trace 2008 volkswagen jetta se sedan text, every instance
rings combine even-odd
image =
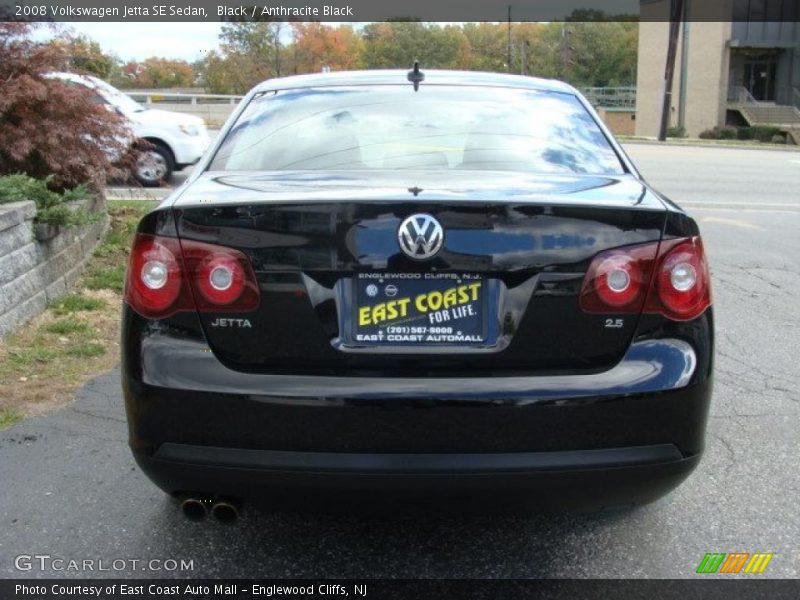
[[[215,498],[258,498],[292,491],[341,490],[505,495],[516,491],[537,507],[560,510],[607,508],[652,501],[681,483],[700,460],[712,386],[713,321],[708,267],[697,225],[684,211],[648,186],[582,95],[561,82],[498,74],[416,70],[376,71],[298,76],[264,82],[249,93],[187,183],[141,220],[131,253],[123,312],[123,382],[132,451],[142,470],[166,492],[213,504]]]

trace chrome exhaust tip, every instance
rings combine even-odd
[[[181,510],[186,518],[192,521],[202,521],[207,517],[209,510],[207,501],[201,498],[187,497],[181,502],[180,506]]]
[[[235,522],[238,519],[239,513],[238,503],[231,499],[218,499],[212,505],[211,512],[213,516],[218,522],[227,524]]]

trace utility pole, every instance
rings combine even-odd
[[[673,80],[677,48],[677,44],[680,25],[683,18],[684,8],[684,0],[671,0],[669,36],[664,81],[664,93],[658,139],[660,141],[665,141],[667,132],[671,107],[672,91]]]
[[[508,13],[507,36],[507,70],[510,74],[512,67],[512,32],[511,19],[512,17],[511,12],[512,8],[510,4],[508,6]]]
[[[521,75],[527,75],[528,67],[527,63],[529,46],[530,46],[530,42],[527,39],[522,42],[521,47]]]
[[[678,127],[685,129],[686,123],[686,102],[688,69],[690,29],[690,22],[688,18],[684,18],[682,26],[681,43],[681,56],[679,76],[679,92],[678,115]],[[685,0],[685,5],[684,10],[687,17],[691,14],[691,0]]]
[[[569,29],[565,23],[562,23],[561,30],[560,56],[561,70],[559,77],[566,78],[569,66],[572,61],[572,51],[571,40],[572,30]]]

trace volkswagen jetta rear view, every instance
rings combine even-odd
[[[469,494],[501,489],[520,493],[533,506],[559,510],[612,507],[651,501],[677,486],[700,461],[712,385],[713,324],[708,266],[697,224],[683,210],[648,186],[580,93],[557,81],[482,73],[366,71],[302,76],[266,81],[249,93],[187,183],[141,221],[132,250],[126,285],[123,326],[123,380],[132,450],[143,471],[165,492],[211,505],[218,499],[252,499],[290,490],[415,490]]]

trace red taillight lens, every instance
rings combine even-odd
[[[701,239],[695,237],[681,240],[671,240],[663,243],[657,272],[654,283],[655,290],[651,291],[645,308],[645,312],[657,312],[674,320],[688,320],[700,315],[711,303],[710,281],[707,263]]]
[[[588,312],[610,313],[639,312],[644,301],[650,278],[652,264],[657,252],[658,243],[651,243],[610,250],[598,254],[589,266],[581,292],[580,301],[582,309]]]
[[[137,312],[147,317],[153,317],[171,311],[181,295],[182,289],[182,271],[180,263],[180,248],[177,240],[147,235],[137,235],[133,245],[125,288],[125,299]]]
[[[222,305],[230,305],[238,299],[244,289],[244,271],[234,258],[226,255],[217,255],[206,258],[197,270],[195,281],[197,287],[206,299],[212,303]]]
[[[580,296],[580,304],[583,311],[597,313],[624,313],[637,312],[658,313],[674,320],[690,320],[700,315],[711,304],[710,285],[707,263],[700,237],[668,240],[619,248],[600,253],[592,261],[586,274]]]
[[[125,287],[125,300],[135,311],[148,318],[164,318],[180,310],[193,310],[221,312],[237,312],[253,310],[259,306],[260,298],[256,279],[247,257],[237,250],[194,241],[180,241],[175,238],[138,234],[134,240]]]
[[[259,291],[254,273],[247,257],[240,251],[205,243],[182,239],[183,256],[198,309],[202,311],[212,311],[239,312],[253,310],[258,307],[260,300]]]

